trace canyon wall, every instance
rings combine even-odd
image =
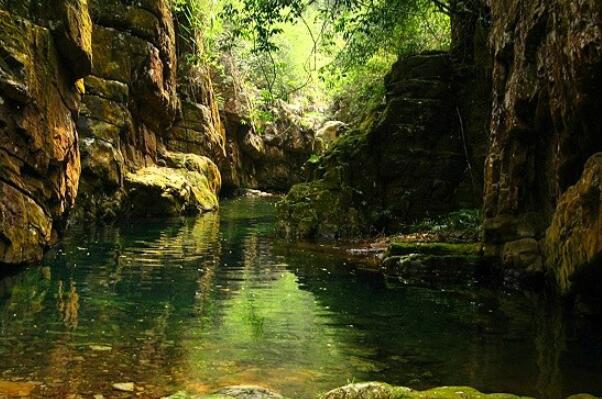
[[[396,232],[405,224],[413,223],[424,217],[443,214],[463,207],[477,207],[480,202],[480,184],[472,184],[480,175],[483,153],[469,152],[472,141],[481,141],[486,135],[486,130],[473,130],[478,123],[465,123],[472,120],[469,114],[462,114],[461,104],[470,109],[471,100],[454,90],[457,84],[457,67],[450,53],[425,53],[402,57],[385,78],[386,102],[384,109],[374,111],[365,125],[341,137],[329,149],[313,166],[312,178],[309,182],[294,186],[280,206],[280,229],[287,237],[308,238],[347,238],[386,232]],[[472,80],[467,73],[461,76],[464,82]],[[463,93],[473,93],[466,85]],[[468,170],[474,165],[475,174]]]
[[[245,188],[276,192],[286,192],[292,185],[302,182],[306,177],[305,162],[315,153],[319,151],[319,146],[316,140],[316,130],[302,120],[303,111],[281,100],[277,101],[268,109],[274,120],[258,129],[251,116],[255,110],[249,89],[245,87],[243,78],[232,55],[224,54],[221,60],[223,71],[214,71],[213,77],[217,91],[224,101],[220,106],[220,112],[227,135],[226,140],[227,162],[220,166],[224,179],[224,188],[226,192],[234,192],[238,189]]]
[[[40,260],[47,246],[56,243],[64,230],[68,213],[75,201],[80,173],[80,162],[76,124],[83,87],[82,78],[90,72],[92,62],[90,18],[85,0],[54,0],[51,8],[34,1],[1,0],[0,7],[0,263],[16,264]]]
[[[481,205],[484,162],[488,146],[488,124],[490,112],[490,87],[491,59],[487,43],[488,25],[479,15],[483,9],[459,13],[453,21],[454,37],[451,51],[416,54],[402,57],[395,63],[385,79],[386,99],[383,108],[373,110],[363,124],[334,142],[324,155],[311,165],[310,181],[293,187],[279,207],[279,232],[290,238],[349,238],[386,232],[393,233],[418,220],[463,208],[475,208]]]
[[[290,140],[282,135],[260,137],[252,128],[249,134],[240,135],[240,126],[225,118],[232,133],[228,140],[222,118],[226,110],[220,110],[209,69],[194,58],[202,54],[202,31],[190,25],[184,11],[174,13],[168,0],[143,0],[136,2],[117,0],[52,0],[48,2],[13,0],[0,0],[0,177],[0,264],[18,264],[39,260],[47,247],[59,241],[69,219],[75,223],[111,221],[130,216],[163,216],[200,213],[217,209],[222,169],[226,187],[233,190],[242,187],[287,190],[290,175],[295,175],[313,150],[313,136],[301,143],[299,162],[289,163],[288,146],[297,151],[296,135]]]
[[[215,164],[204,156],[219,160],[219,151],[208,151],[212,143],[223,141],[218,117],[211,113],[213,101],[210,83],[205,81],[201,72],[187,66],[183,52],[191,50],[183,39],[178,42],[177,36],[178,22],[166,0],[146,0],[131,4],[118,0],[91,0],[89,6],[93,21],[92,48],[95,57],[92,72],[85,80],[86,91],[78,124],[82,157],[82,176],[77,208],[78,220],[112,220],[125,215],[152,216],[202,212],[216,208],[220,181],[219,172]],[[194,144],[200,141],[204,144],[196,148]]]
[[[86,223],[128,216],[152,216],[202,212],[217,209],[221,178],[216,163],[225,160],[225,139],[208,72],[186,66],[184,52],[191,50],[177,41],[178,20],[166,0],[143,0],[134,4],[117,0],[56,0],[49,2],[0,0],[0,191],[0,264],[19,264],[40,260],[45,249],[60,239],[70,214],[74,221]],[[195,147],[188,142],[203,144]]]
[[[602,150],[602,17],[602,3],[596,0],[559,1],[536,0],[490,1],[492,23],[491,44],[494,54],[493,85],[493,114],[491,124],[491,142],[485,170],[484,219],[484,239],[488,255],[499,256],[505,267],[531,273],[548,273],[554,277],[563,291],[568,292],[571,287],[570,278],[577,270],[596,262],[599,269],[602,250],[602,225],[600,221],[601,198],[599,176],[599,156],[593,156]]]

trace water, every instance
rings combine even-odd
[[[203,393],[231,384],[262,384],[293,398],[305,399],[351,381],[380,380],[422,389],[440,385],[470,385],[485,391],[502,391],[554,399],[578,392],[602,393],[602,327],[593,320],[572,315],[557,304],[535,294],[508,293],[473,287],[456,287],[448,290],[398,286],[385,281],[379,274],[357,270],[336,254],[283,244],[273,239],[273,204],[265,199],[240,199],[224,203],[220,212],[193,219],[145,221],[107,228],[74,227],[61,246],[48,255],[42,267],[31,268],[0,281],[0,381],[34,382],[33,398],[66,398],[70,395],[120,397],[112,388],[112,383],[135,382],[139,390],[136,397],[155,398],[181,390]]]

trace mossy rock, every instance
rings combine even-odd
[[[277,230],[285,237],[289,239],[333,239],[357,235],[361,233],[362,219],[360,213],[352,205],[350,193],[336,187],[325,180],[316,180],[309,183],[304,183],[293,186],[285,198],[277,204],[278,219]]]
[[[385,259],[382,264],[383,273],[389,277],[396,277],[408,284],[418,285],[425,284],[460,284],[474,280],[484,268],[486,258],[482,257],[481,245],[477,243],[454,243],[434,242],[430,243],[410,242],[393,242],[388,249]]]
[[[499,393],[489,394],[485,394],[469,387],[444,387],[436,388],[424,391],[417,391],[404,387],[393,386],[383,383],[371,382],[369,383],[351,384],[334,390],[323,395],[321,399],[515,399],[528,398],[514,395]]]
[[[188,154],[169,153],[166,158],[166,167],[153,166],[140,169],[135,172],[126,175],[125,184],[127,195],[127,211],[133,216],[175,216],[187,214],[197,214],[218,209],[218,195],[221,184],[221,178],[218,168],[212,161],[205,157]]]

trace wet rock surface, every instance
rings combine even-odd
[[[125,192],[124,177],[140,168],[154,166],[163,150],[167,130],[174,122],[178,105],[176,90],[176,52],[174,22],[168,4],[162,0],[148,1],[144,4],[128,5],[116,0],[104,1],[90,1],[90,8],[94,23],[92,39],[92,50],[95,55],[92,74],[85,78],[85,93],[78,123],[81,141],[82,163],[82,179],[77,214],[80,218],[110,220],[121,214]]]
[[[497,399],[510,399],[527,398],[508,394],[484,394],[471,387],[444,387],[423,391],[416,391],[409,388],[392,386],[384,383],[371,382],[367,383],[351,384],[341,388],[336,389],[327,393],[322,397],[325,399],[388,399],[413,398],[452,399],[456,398],[473,399],[482,399],[486,398]]]
[[[365,382],[363,383],[354,383],[329,391],[319,397],[326,399],[428,399],[529,399],[529,397],[502,393],[483,393],[471,387],[461,386],[445,386],[422,391],[414,390],[410,388],[401,386],[395,386],[379,382]],[[228,398],[247,399],[282,399],[281,395],[261,387],[242,386],[225,388],[211,395],[192,396],[185,393],[179,393],[168,397],[165,399],[224,399]],[[571,395],[568,399],[595,399],[595,397],[588,394]]]

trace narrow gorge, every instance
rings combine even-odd
[[[583,399],[602,395],[602,307],[602,2],[595,0],[404,0],[370,2],[279,0],[0,0],[0,398],[284,398],[502,398]]]

